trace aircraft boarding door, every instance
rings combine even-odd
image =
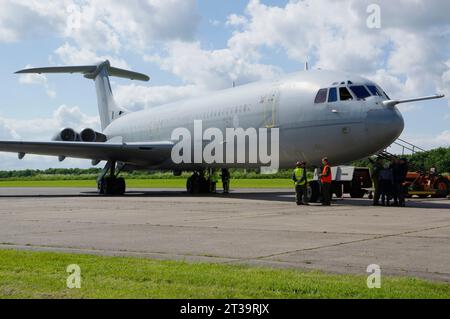
[[[267,128],[274,128],[278,126],[278,115],[279,97],[279,93],[275,91],[272,93],[262,97],[260,103],[261,105],[262,103],[263,113],[263,123],[262,127]]]

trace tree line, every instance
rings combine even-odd
[[[79,168],[51,168],[44,170],[33,170],[29,169],[25,170],[0,171],[0,179],[23,179],[44,177],[58,177],[65,176],[82,177],[88,179],[93,176],[97,176],[101,172],[101,168],[89,168],[85,169]],[[450,147],[448,148],[439,148],[424,152],[404,156],[409,162],[410,171],[417,171],[421,170],[426,171],[433,167],[440,173],[450,173]],[[232,169],[231,172],[233,178],[242,179],[247,178],[251,179],[266,178],[291,178],[291,169],[280,170],[277,174],[263,175],[256,170]],[[123,173],[127,178],[175,178],[171,172],[157,172],[136,171]],[[367,158],[348,164],[360,167],[370,167],[370,162]],[[181,178],[190,176],[186,172]]]

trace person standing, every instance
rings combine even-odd
[[[369,158],[369,160],[372,164],[372,167],[371,176],[374,188],[374,192],[373,205],[375,206],[379,206],[380,194],[379,175],[381,170],[383,169],[383,162],[382,158],[378,157],[375,162]]]
[[[391,162],[390,169],[392,170],[393,180],[391,192],[394,201],[393,205],[395,206],[399,206],[399,201],[400,181],[401,177],[400,166],[400,159],[398,158],[393,158]]]
[[[216,193],[216,189],[218,180],[218,175],[215,169],[211,169],[210,172],[209,180],[210,182],[210,193]]]
[[[405,183],[409,168],[408,163],[406,158],[401,158],[399,164],[399,173],[398,188],[397,192],[398,194],[399,206],[401,207],[405,207],[405,194],[404,183]]]
[[[393,185],[393,173],[388,163],[387,163],[384,168],[380,171],[379,179],[380,187],[380,192],[381,196],[382,206],[390,206],[390,203]]]
[[[321,183],[322,199],[322,205],[326,206],[330,206],[331,204],[331,195],[332,173],[328,158],[326,158],[326,157],[322,159],[323,169],[321,174],[319,175]]]
[[[223,187],[223,192],[224,194],[228,194],[229,193],[230,175],[229,170],[224,168],[221,171],[221,176]]]
[[[297,205],[310,205],[308,204],[307,193],[307,180],[306,163],[304,162],[297,162],[296,167],[293,172],[292,177],[293,181],[295,182],[296,200]]]

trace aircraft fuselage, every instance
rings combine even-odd
[[[203,129],[214,127],[226,132],[226,128],[279,128],[279,158],[280,168],[291,168],[295,162],[302,160],[312,165],[319,165],[322,157],[327,156],[334,166],[369,156],[385,148],[398,138],[404,127],[403,119],[396,107],[386,107],[382,102],[388,99],[384,93],[360,99],[351,91],[352,99],[342,100],[338,97],[336,101],[332,100],[330,89],[325,102],[315,104],[315,99],[320,89],[343,88],[352,85],[377,85],[361,77],[345,73],[325,71],[306,71],[282,77],[273,81],[258,82],[212,93],[204,96],[163,105],[146,110],[125,114],[111,123],[104,131],[108,138],[121,137],[124,143],[151,141],[170,141],[172,133],[176,128],[186,128],[194,134],[194,120],[202,120]],[[194,169],[199,164],[176,164],[169,160],[153,168],[168,169]],[[227,165],[214,163],[210,164],[202,163],[201,167],[262,167],[260,163],[231,164]]]

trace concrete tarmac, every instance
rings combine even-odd
[[[365,270],[369,264],[379,264],[383,274],[420,277],[434,280],[450,282],[450,201],[446,199],[414,199],[407,201],[408,208],[384,207],[373,207],[368,199],[357,200],[348,198],[334,202],[332,207],[323,207],[317,204],[307,207],[295,205],[293,191],[276,189],[266,190],[247,189],[236,191],[229,195],[188,196],[181,190],[150,189],[146,190],[131,190],[123,197],[99,196],[89,189],[23,188],[0,188],[0,249],[24,249],[136,256],[154,258],[227,263],[240,263],[306,269],[318,269],[331,272],[368,275]]]

